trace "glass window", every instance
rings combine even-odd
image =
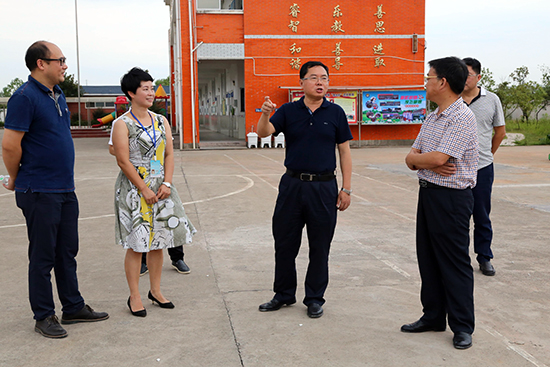
[[[200,9],[220,9],[220,0],[197,0],[197,8]]]
[[[221,0],[221,8],[224,9],[242,9],[242,0]]]
[[[114,108],[115,106],[114,102],[105,102],[105,107],[109,107]]]
[[[197,9],[207,9],[214,10],[225,9],[232,10],[239,9],[243,9],[242,0],[197,0]]]

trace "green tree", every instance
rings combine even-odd
[[[159,79],[155,80],[155,85],[159,85],[168,86],[170,85],[170,78],[168,75],[168,77],[161,79]]]
[[[550,105],[550,69],[548,66],[542,65],[540,68],[542,72],[542,79],[541,88],[543,89],[544,93],[543,101],[540,105],[535,115],[538,123],[539,117],[539,113]]]
[[[64,93],[66,97],[77,97],[78,95],[78,89],[79,87],[74,78],[74,75],[70,74],[72,75],[65,75],[65,80],[61,83],[59,83],[59,87],[61,88]],[[80,87],[80,92],[81,96],[83,93],[83,89],[81,85]]]
[[[494,92],[499,98],[501,102],[503,109],[505,119],[509,119],[513,113],[518,108],[517,104],[515,100],[514,92],[514,88],[509,81],[503,81],[496,86]]]
[[[539,83],[527,80],[529,73],[527,66],[521,66],[514,71],[510,76],[516,84],[512,87],[512,92],[516,105],[522,112],[522,120],[528,122],[531,115],[540,105],[544,103],[545,92]]]
[[[492,72],[487,68],[482,67],[481,74],[481,79],[479,83],[479,84],[485,88],[490,91],[495,92],[496,86]]]
[[[18,78],[14,78],[6,87],[5,86],[0,94],[0,96],[5,97],[9,97],[24,83],[23,80],[22,80]]]

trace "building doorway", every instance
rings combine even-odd
[[[245,127],[244,98],[244,60],[201,60],[198,64],[199,137],[200,148],[231,146],[245,146]]]

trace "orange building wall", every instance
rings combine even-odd
[[[341,38],[337,36],[410,36],[414,34],[425,35],[425,0],[382,3],[384,13],[380,19],[375,15],[380,1],[358,0],[319,1],[315,0],[278,0],[275,7],[273,2],[255,1],[246,1],[243,14],[196,14],[197,42],[214,43],[245,43],[245,108],[247,132],[251,131],[260,117],[258,110],[267,94],[278,105],[288,102],[288,89],[280,87],[299,87],[299,70],[291,68],[290,63],[292,59],[300,58],[302,64],[309,60],[320,60],[330,68],[330,86],[336,91],[338,86],[354,87],[358,90],[392,86],[396,89],[421,89],[423,85],[424,63],[424,38],[418,38],[418,53],[412,53],[412,38],[383,38],[379,39],[357,38]],[[189,30],[187,10],[187,3],[182,3],[182,19],[184,143],[191,143],[191,130],[189,66]],[[415,139],[421,125],[361,125],[361,140],[392,140]],[[334,67],[336,42],[341,42],[341,66],[339,70]],[[248,35],[283,35],[297,37],[292,39],[264,38],[244,38]],[[295,19],[289,14],[291,5],[297,3],[301,11]],[[336,19],[342,23],[342,29],[346,32],[334,32],[330,29]],[[384,21],[385,33],[375,32],[376,21]],[[373,46],[383,43],[383,55],[375,55]],[[300,22],[296,34],[288,26],[291,20]],[[385,66],[375,67],[375,60],[378,56],[384,60]],[[294,42],[301,52],[292,54],[289,48]],[[342,17],[332,17],[337,4],[342,13]],[[359,137],[358,126],[350,126],[355,139]],[[336,36],[329,39],[312,39],[307,36]]]
[[[197,14],[196,18],[197,34],[197,42],[212,43],[238,43],[242,44],[244,41],[244,29],[243,14]]]
[[[247,130],[251,130],[261,115],[256,110],[260,108],[266,94],[278,105],[288,102],[288,90],[279,87],[299,87],[299,71],[290,67],[291,59],[301,58],[302,64],[309,60],[319,60],[330,68],[330,86],[336,90],[338,86],[355,87],[359,90],[368,88],[394,86],[398,89],[419,89],[415,88],[397,88],[401,86],[423,86],[424,60],[423,39],[419,39],[418,53],[412,53],[412,42],[411,38],[353,39],[336,37],[340,35],[401,35],[424,34],[424,0],[416,0],[405,3],[385,3],[382,8],[385,13],[380,20],[375,15],[379,1],[340,0],[336,1],[280,1],[275,9],[262,2],[246,2],[244,34],[263,35],[290,35],[305,38],[281,39],[245,39],[245,54],[246,116]],[[391,140],[414,139],[419,131],[420,125],[361,125],[361,140]],[[335,63],[336,42],[341,42],[341,70],[332,67]],[[290,6],[296,2],[300,7],[297,19],[290,15]],[[384,20],[385,33],[375,32],[375,21]],[[331,28],[335,20],[341,21],[344,32],[333,32]],[[383,43],[383,55],[374,55],[373,46]],[[296,34],[288,26],[291,20],[300,22]],[[337,36],[330,39],[307,39],[308,35]],[[374,67],[376,57],[382,57],[386,66]],[[351,125],[354,140],[359,138],[359,128]],[[342,17],[333,17],[334,8],[339,5]],[[293,43],[301,49],[300,53],[291,53],[290,48]]]

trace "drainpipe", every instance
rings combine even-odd
[[[194,43],[194,39],[193,36],[194,32],[193,25],[193,11],[192,0],[188,0],[189,29],[190,53],[190,61],[191,101],[192,125],[192,148],[196,150],[196,130],[195,107],[195,79],[194,50],[197,49],[193,47]]]
[[[180,144],[180,150],[183,150],[183,123],[182,119],[183,113],[182,94],[182,82],[181,78],[182,74],[182,67],[181,30],[181,17],[180,0],[174,0],[176,19],[175,23],[176,28],[174,44],[175,44],[174,52],[175,60],[174,64],[175,66],[175,85],[174,90],[176,95],[175,98],[176,112],[175,116],[177,125],[179,130]]]

